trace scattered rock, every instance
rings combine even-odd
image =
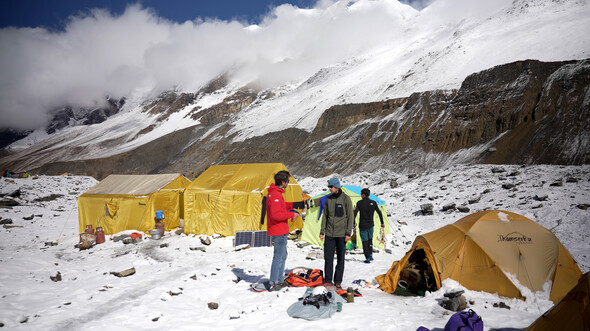
[[[201,237],[200,240],[203,245],[207,245],[207,246],[211,244],[211,239],[208,237],[204,237],[206,238]]]
[[[503,184],[502,187],[503,188],[509,190],[507,189],[511,189],[515,187],[516,187],[516,185],[512,183],[505,183],[507,184]]]
[[[578,204],[576,207],[583,210],[587,210],[590,206],[590,204]]]
[[[152,319],[153,322],[157,322],[158,321],[160,317],[156,317]]]
[[[447,187],[445,186],[441,186],[440,189],[443,190],[447,190]]]
[[[307,246],[310,245],[310,244],[304,241],[301,241],[296,244],[298,248],[302,248]]]
[[[168,294],[171,296],[177,296],[183,293],[182,290],[178,289],[174,291],[170,290],[169,292],[168,290]]]
[[[129,237],[122,239],[123,244],[135,244],[139,243],[143,241],[143,238],[141,237],[132,238],[130,235]]]
[[[7,194],[8,197],[12,197],[13,198],[22,196],[21,195],[21,191],[22,190],[18,189],[12,192]]]
[[[482,194],[486,194],[491,192],[491,190],[489,189],[485,189],[482,193]]]
[[[197,280],[197,278],[196,274],[194,275],[188,278],[195,280]]]
[[[511,172],[508,176],[510,177],[514,177],[519,175],[522,173],[519,171],[513,171],[515,172]]]
[[[35,217],[33,214],[27,217],[23,217],[24,220],[31,220]]]
[[[0,225],[9,224],[13,224],[13,223],[12,219],[8,218],[6,219],[1,219],[0,221]]]
[[[128,234],[121,234],[123,235],[116,236],[111,239],[115,242],[116,242],[120,241],[126,238],[128,238],[131,236]]]
[[[412,179],[417,177],[417,174],[411,174],[407,176],[409,177],[407,178]]]
[[[556,187],[559,187],[563,186],[563,182],[561,181],[557,181],[553,183],[548,186]]]
[[[399,185],[396,179],[392,179],[390,182],[390,188],[395,188],[399,186]]]
[[[579,181],[578,178],[572,177],[568,177],[566,180],[567,183],[577,183]]]
[[[448,292],[444,294],[444,297],[441,303],[441,306],[446,309],[453,311],[461,311],[465,309],[467,305],[466,299],[464,295],[463,296],[464,290],[457,290],[459,291]]]
[[[61,273],[60,274],[59,270],[55,276],[50,276],[50,278],[53,282],[57,282],[62,280]]]
[[[136,271],[134,267],[118,272],[110,272],[110,274],[112,274],[118,277],[126,277],[135,274]]]
[[[218,303],[213,302],[209,302],[208,304],[208,308],[212,310],[214,310],[218,309],[219,305]]]
[[[466,213],[470,212],[470,208],[469,208],[466,206],[460,206],[456,208],[461,212]]]
[[[8,207],[19,206],[20,204],[20,203],[12,199],[8,198],[3,198],[5,199],[0,199],[0,207]]]
[[[50,241],[52,242],[45,242],[45,246],[56,246],[59,244],[56,242]]]
[[[475,197],[468,199],[468,203],[471,204],[473,204],[479,202],[481,198],[481,196],[477,196],[479,197]]]
[[[180,235],[184,233],[184,228],[178,228],[175,230],[175,234],[177,235]]]
[[[306,259],[311,260],[321,259],[323,258],[323,254],[322,252],[314,251],[315,252],[310,252],[306,257]]]
[[[456,209],[456,204],[454,203],[451,203],[444,205],[442,208],[443,211],[447,211]]]
[[[494,302],[493,307],[498,308],[502,308],[510,310],[511,308],[511,307],[507,305],[503,302],[498,302],[500,303],[495,303]]]
[[[195,251],[199,251],[206,252],[206,247],[202,246],[198,247],[189,247],[190,250]]]
[[[506,171],[504,168],[500,167],[495,167],[491,169],[492,173],[502,173]]]
[[[81,250],[89,249],[90,248],[95,244],[96,240],[96,236],[93,234],[85,233],[81,233],[80,236],[80,241],[77,247]]]
[[[250,244],[243,244],[235,247],[235,251],[239,251],[247,249],[251,247]]]
[[[548,195],[535,195],[534,199],[538,201],[546,201],[548,199]]]
[[[63,194],[51,194],[51,195],[44,197],[37,198],[32,201],[36,202],[44,202],[53,201],[60,198],[64,196]]]
[[[163,243],[158,247],[162,248],[169,247],[169,244],[167,243]]]
[[[433,215],[433,205],[429,203],[425,204],[423,204],[420,206],[422,214],[425,215]]]
[[[530,208],[534,209],[537,209],[543,207],[543,204],[539,204]]]

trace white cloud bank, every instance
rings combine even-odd
[[[48,119],[47,110],[65,105],[90,107],[102,104],[107,95],[118,98],[137,92],[152,96],[166,89],[177,87],[183,90],[194,91],[211,79],[228,70],[233,70],[245,81],[255,80],[267,87],[293,80],[303,79],[322,67],[345,59],[400,34],[400,22],[404,17],[413,15],[416,10],[395,0],[368,0],[335,2],[319,0],[313,9],[303,9],[287,4],[274,8],[262,21],[258,27],[248,27],[239,21],[199,20],[176,23],[158,17],[153,10],[136,5],[129,6],[123,14],[117,16],[100,9],[91,10],[85,16],[71,17],[64,31],[51,31],[41,28],[7,28],[0,30],[0,97],[1,127],[34,128],[44,124]]]

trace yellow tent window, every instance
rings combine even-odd
[[[230,207],[230,214],[250,215],[249,194],[234,194],[232,198],[232,199]]]
[[[115,201],[111,200],[105,204],[106,214],[106,216],[115,216],[119,208],[119,204],[118,201]]]
[[[210,198],[210,194],[202,192],[198,192],[196,193],[195,194],[195,211],[198,213],[210,213],[212,209]]]

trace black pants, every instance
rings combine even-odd
[[[332,278],[335,284],[341,284],[343,277],[344,268],[345,260],[345,249],[346,243],[344,237],[333,237],[325,236],[324,247],[324,258],[325,262],[324,269],[324,282],[332,282]],[[333,269],[334,257],[334,252],[336,252],[337,258],[337,264],[335,270],[335,274]]]

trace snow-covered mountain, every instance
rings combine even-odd
[[[243,58],[213,76],[196,90],[178,86],[153,99],[149,97],[154,89],[137,88],[127,95],[121,111],[99,124],[70,127],[49,135],[42,129],[11,145],[11,151],[19,151],[3,159],[0,163],[17,171],[31,170],[46,165],[71,163],[62,170],[87,168],[89,166],[70,166],[76,162],[109,158],[101,162],[104,167],[143,149],[167,158],[166,162],[149,170],[156,171],[173,167],[189,171],[186,166],[202,171],[202,165],[183,161],[183,156],[195,149],[195,144],[208,146],[209,156],[200,156],[204,164],[227,161],[215,153],[232,146],[232,150],[249,149],[261,137],[273,137],[297,130],[311,134],[327,110],[335,106],[391,101],[394,110],[403,107],[411,93],[446,89],[447,102],[452,102],[453,93],[469,75],[499,65],[521,60],[564,61],[590,58],[590,4],[586,1],[525,0],[484,2],[474,2],[459,0],[438,0],[420,12],[393,0],[370,1],[362,0],[357,2],[339,1],[329,6],[293,12],[301,24],[291,36],[284,36],[284,43],[306,37],[311,47],[273,55],[269,70],[257,70],[258,62]],[[258,26],[244,27],[262,47],[270,47],[260,41],[282,20],[270,18]],[[166,136],[180,147],[171,156],[156,146],[172,144],[157,142]],[[326,31],[306,31],[305,25],[328,20],[332,23]],[[267,146],[283,154],[272,159],[294,157],[288,142],[281,146]],[[351,48],[336,54],[329,52],[330,47],[346,45],[349,38]],[[582,75],[587,75],[588,64],[580,64]],[[485,150],[492,146],[489,140],[477,148]],[[587,104],[582,102],[583,118],[587,117]],[[293,137],[291,143],[303,143],[305,139]],[[332,39],[333,44],[318,42]],[[588,85],[582,85],[582,97]],[[277,51],[286,49],[276,45]],[[381,159],[378,164],[389,161]]]

